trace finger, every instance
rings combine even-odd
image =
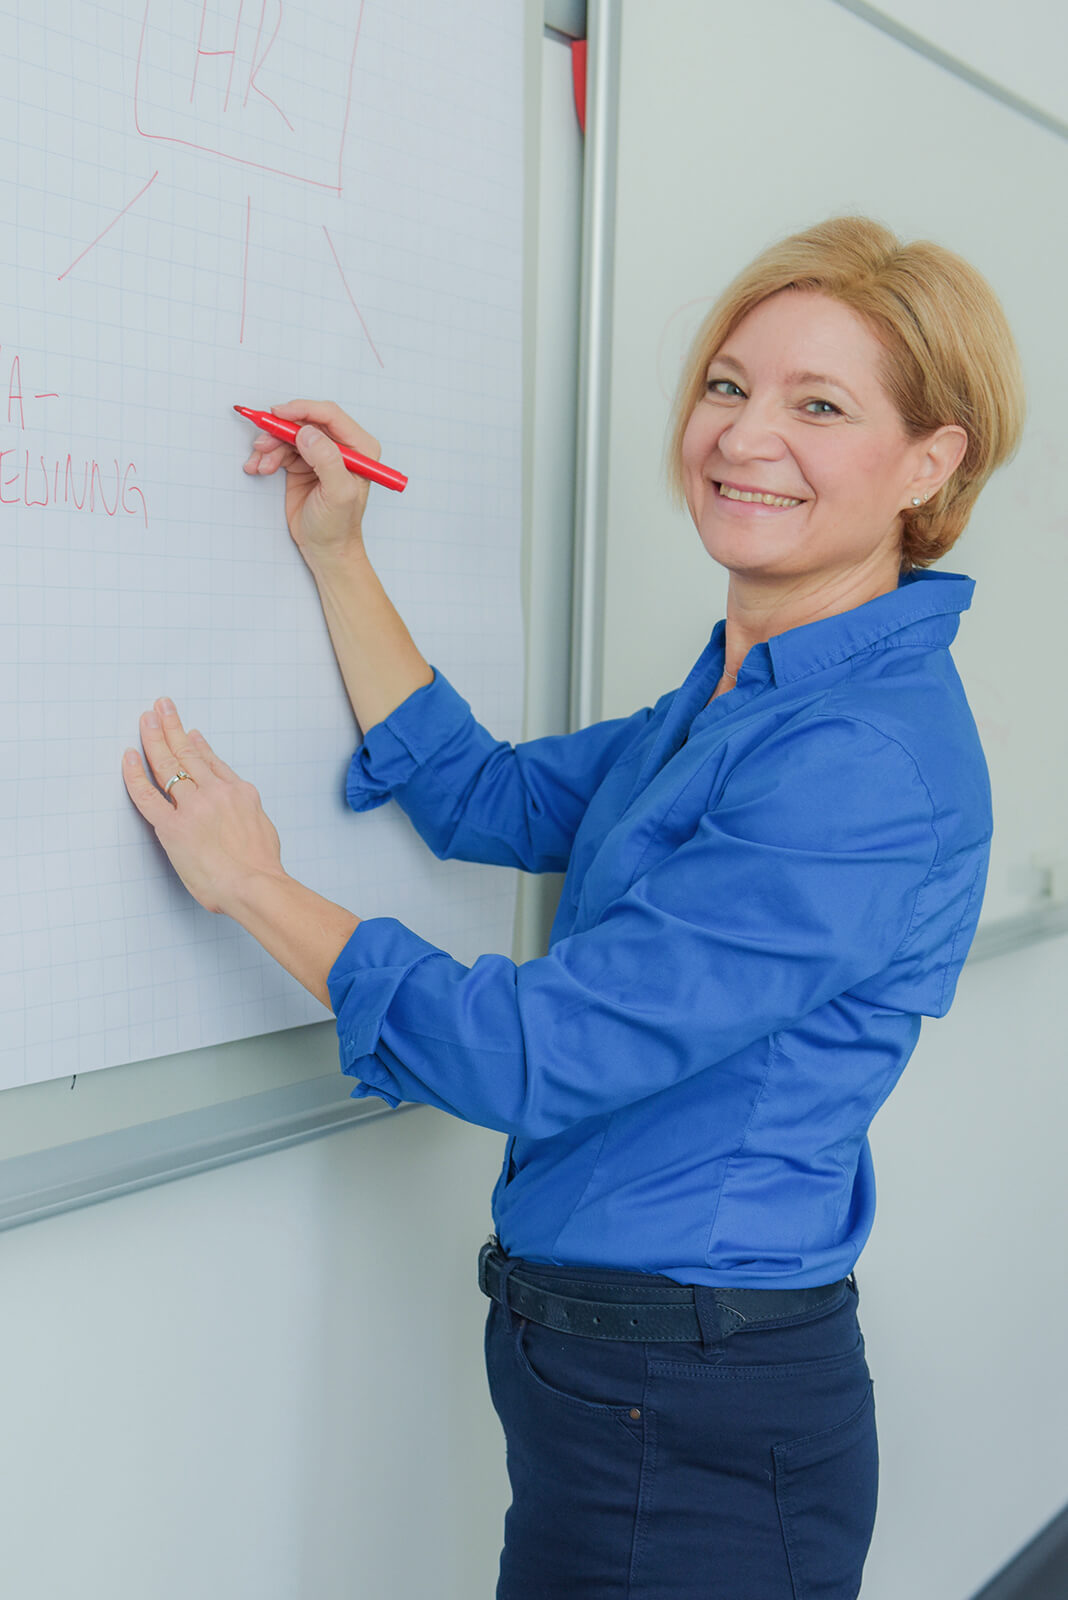
[[[316,427],[308,425],[297,434],[296,445],[302,457],[316,474],[327,505],[338,508],[356,505],[366,500],[367,486],[365,481],[350,473],[342,460],[337,444]]]
[[[157,830],[173,813],[173,808],[148,776],[137,751],[129,748],[124,754],[123,767],[124,782],[131,799],[144,818]]]
[[[281,468],[301,460],[297,451],[289,445],[263,435],[253,441],[248,458],[244,464],[244,470],[251,475],[274,472]]]
[[[148,770],[161,786],[173,775],[176,762],[164,737],[158,713],[152,710],[143,712],[139,720],[139,732]]]
[[[219,757],[199,730],[190,730],[188,738],[195,747],[200,758],[204,760],[213,773],[220,779],[228,781],[240,781],[239,775]]]
[[[169,800],[173,797],[173,789],[167,792],[166,785],[180,769],[187,770],[195,782],[210,782],[210,774],[205,767],[199,772],[185,766],[184,760],[173,751],[164,731],[159,711],[155,707],[141,715],[139,726],[141,740],[149,770]]]
[[[261,432],[252,442],[252,452],[260,461],[267,460],[285,466],[302,463],[298,452],[293,444]]]
[[[154,709],[159,717],[164,737],[177,766],[188,771],[195,781],[202,783],[209,778],[210,769],[190,739],[173,702],[168,697],[161,697],[154,703]]]
[[[379,441],[363,428],[334,402],[299,399],[272,406],[273,413],[288,419],[316,425],[337,441],[351,446],[374,459],[380,459],[381,449]]]

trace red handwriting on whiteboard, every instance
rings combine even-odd
[[[350,8],[355,15],[338,24],[336,7],[296,0],[216,0],[209,15],[208,0],[147,0],[141,30],[134,82],[134,120],[143,138],[170,142],[341,194],[344,142],[350,115],[354,64],[365,0]]]
[[[136,482],[137,468],[133,462],[121,462],[117,457],[105,462],[82,459],[76,462],[72,453],[46,460],[45,456],[21,447],[0,448],[0,506],[63,507],[75,511],[101,512],[110,517],[122,514],[142,517],[146,529],[148,525],[148,508],[143,491]]]
[[[12,412],[15,405],[18,409],[18,424],[20,428],[25,428],[25,421],[21,383],[21,370],[19,358],[16,354],[12,360],[9,379],[7,419],[10,424],[13,419]]]
[[[141,517],[148,527],[148,508],[144,493],[136,481],[137,465],[114,458],[109,462],[83,458],[76,463],[73,454],[55,455],[52,445],[49,459],[22,441],[5,447],[0,440],[0,506],[63,507],[76,511],[101,512],[111,518],[121,513]],[[16,352],[10,356],[8,375],[7,423],[22,433],[27,429],[21,358]],[[61,398],[56,392],[32,392],[32,399],[38,401]]]
[[[277,40],[283,17],[281,0],[277,0],[277,13],[272,31],[261,54],[260,47],[266,31],[268,4],[263,0],[259,13],[259,20],[247,70],[242,109],[247,107],[249,97],[254,91],[272,106],[292,132],[294,127],[282,108],[257,82],[258,75],[262,70]],[[228,58],[229,64],[223,110],[229,110],[235,72],[239,57],[239,45],[244,9],[243,1],[238,7],[229,48],[214,49],[206,48],[207,22],[207,3],[202,10],[195,62],[190,89],[189,97],[191,104],[195,97],[201,57]]]
[[[26,427],[25,407],[20,356],[16,352],[10,356],[8,371],[7,422],[23,431]],[[60,397],[56,392],[39,392],[32,395],[35,400],[55,399]],[[0,359],[4,347],[0,343]]]

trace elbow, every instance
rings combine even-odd
[[[596,1101],[591,1095],[581,1093],[576,1086],[558,1083],[551,1086],[541,1083],[535,1092],[527,1092],[508,1118],[505,1130],[508,1134],[535,1141],[548,1140],[568,1133],[580,1124],[610,1114],[617,1107]]]

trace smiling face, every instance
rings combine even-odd
[[[819,292],[783,290],[759,304],[743,318],[708,364],[706,391],[695,407],[682,439],[682,477],[687,503],[707,553],[737,576],[815,586],[869,573],[889,588],[896,582],[901,538],[900,513],[914,494],[928,494],[941,478],[928,440],[910,438],[880,379],[881,345],[866,323],[849,308]]]

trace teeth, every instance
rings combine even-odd
[[[719,484],[719,495],[734,500],[749,503],[760,503],[771,506],[786,507],[791,507],[801,504],[800,499],[788,497],[777,496],[766,493],[759,493],[737,490],[725,484]]]

